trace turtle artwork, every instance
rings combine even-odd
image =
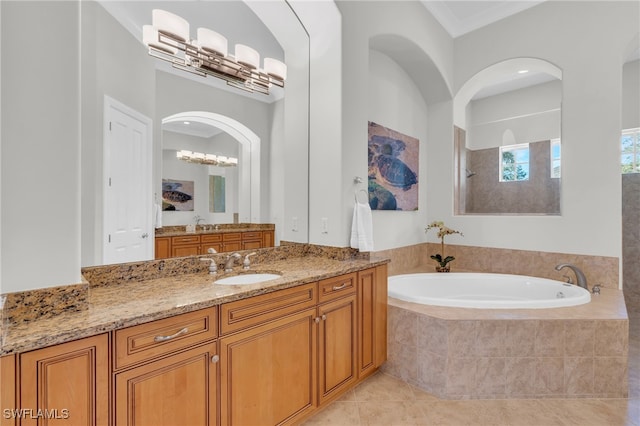
[[[375,123],[369,121],[368,158],[369,202],[372,210],[418,210],[418,158],[419,140]]]
[[[162,184],[162,211],[193,211],[193,193],[194,181],[181,181],[177,180],[163,179]]]

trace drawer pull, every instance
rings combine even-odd
[[[346,287],[347,283],[348,282],[343,282],[341,285],[335,286],[332,287],[332,290],[337,291],[335,290],[340,290]]]
[[[154,339],[155,342],[162,342],[170,340],[184,334],[188,333],[188,328],[186,327],[173,334],[174,335],[164,336],[156,336]]]

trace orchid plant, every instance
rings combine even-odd
[[[445,256],[444,246],[444,242],[445,236],[454,234],[458,234],[461,236],[463,236],[462,232],[452,229],[446,226],[443,221],[434,221],[425,228],[425,232],[427,232],[434,227],[438,229],[437,237],[441,239],[441,253],[429,256],[438,263],[438,267],[436,267],[436,270],[441,271],[449,271],[448,263],[454,260],[456,258],[453,256]]]

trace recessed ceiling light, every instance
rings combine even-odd
[[[183,122],[185,125],[189,125],[191,123],[189,121],[185,121]]]
[[[518,74],[524,74],[529,72],[529,70],[523,69],[524,70],[520,70],[519,69]]]

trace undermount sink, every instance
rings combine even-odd
[[[280,278],[281,276],[280,274],[270,273],[246,273],[223,278],[218,280],[214,282],[214,284],[229,285],[236,285],[253,284]]]

